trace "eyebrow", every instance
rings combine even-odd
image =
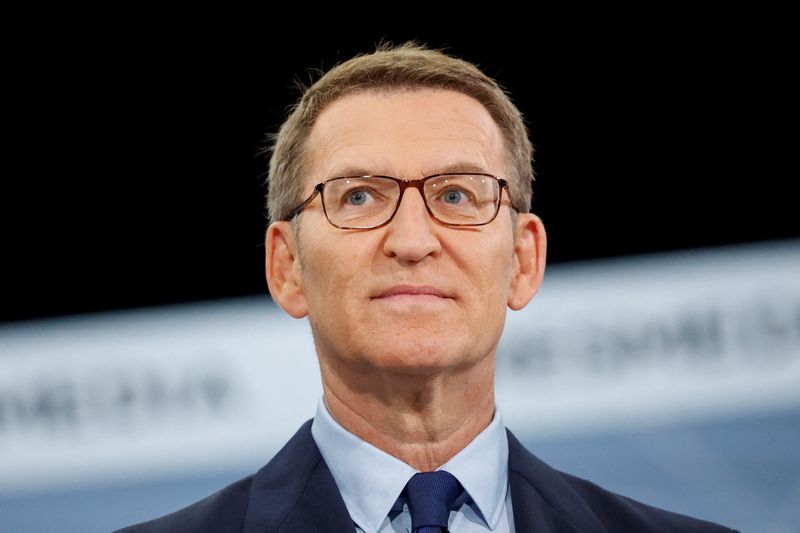
[[[419,178],[437,174],[460,173],[476,173],[493,174],[487,171],[483,165],[477,163],[463,162],[459,161],[434,167],[431,171],[420,173]],[[369,167],[363,166],[347,165],[326,176],[326,178],[371,175],[387,175],[382,172],[375,172],[374,168],[370,170]],[[408,179],[414,178],[416,176],[395,176],[391,173],[388,173],[393,177]]]
[[[459,161],[435,168],[435,174],[458,173],[485,173],[490,174],[483,165],[472,162],[460,161]]]

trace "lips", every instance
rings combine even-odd
[[[379,293],[375,298],[387,298],[395,296],[435,296],[441,298],[451,298],[445,292],[435,287],[426,285],[416,286],[418,285],[396,285],[385,290]]]

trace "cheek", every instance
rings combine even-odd
[[[331,247],[329,243],[342,237],[332,236],[324,242],[316,242],[308,245],[315,247],[313,255],[307,252],[303,266],[303,278],[311,313],[334,313],[338,310],[342,311],[359,298],[364,290],[365,269],[369,267],[356,251],[357,247],[347,245]],[[343,319],[347,317],[342,316],[337,318]]]
[[[320,312],[327,313],[333,308],[342,305],[346,299],[341,296],[348,291],[348,286],[347,272],[342,272],[336,263],[328,261],[320,261],[312,268],[307,269],[304,276],[308,299],[312,315]]]
[[[505,299],[509,290],[512,268],[512,254],[510,244],[499,243],[495,246],[472,249],[470,261],[472,265],[467,274],[473,281],[473,285],[486,301],[487,305],[494,299]]]

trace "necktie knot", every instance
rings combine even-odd
[[[416,473],[407,483],[404,492],[411,516],[412,522],[412,532],[417,533],[439,532],[447,529],[449,514],[454,504],[463,491],[463,487],[453,475],[445,471]]]

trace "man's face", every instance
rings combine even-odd
[[[318,197],[302,213],[293,269],[300,303],[290,311],[295,317],[308,313],[319,357],[340,368],[367,375],[374,370],[426,374],[468,368],[493,355],[504,325],[506,306],[517,299],[513,279],[519,269],[507,194],[493,223],[478,227],[446,227],[431,218],[417,189],[406,189],[397,213],[388,225],[372,230],[338,230],[327,221]],[[335,176],[380,174],[413,180],[441,172],[480,172],[507,177],[503,137],[486,109],[471,97],[452,91],[416,90],[390,93],[368,92],[338,99],[319,115],[308,141],[310,170],[304,194],[310,194],[315,184]]]

